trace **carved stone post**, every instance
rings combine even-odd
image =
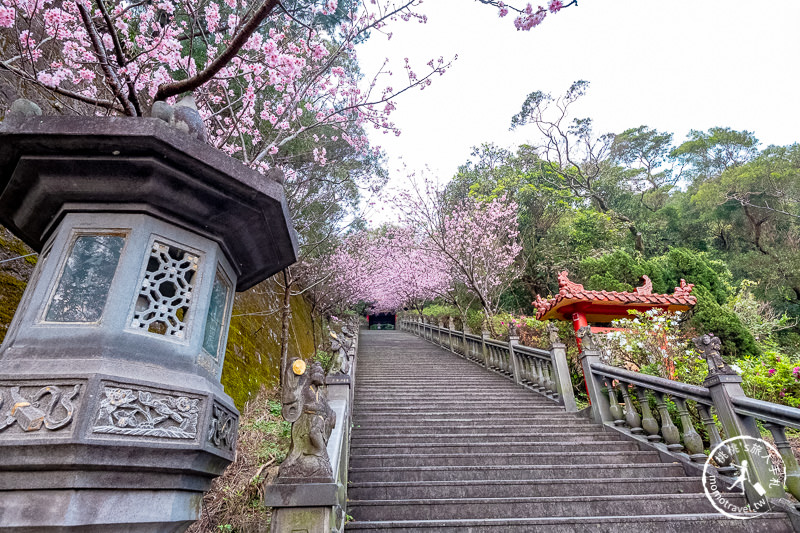
[[[489,347],[486,341],[490,339],[490,331],[489,333],[485,320],[483,326],[481,333],[482,358],[483,366],[489,369],[489,359],[490,361],[489,352]]]
[[[295,244],[278,177],[262,176],[213,148],[152,118],[36,117],[0,127],[0,222],[40,253],[38,263],[0,351],[0,503],[3,510],[0,531],[182,531],[199,517],[203,492],[234,458],[239,413],[220,383],[234,290],[245,290],[295,261]]]
[[[719,338],[707,335],[693,339],[699,351],[704,353],[709,369],[709,373],[703,385],[708,388],[719,420],[727,437],[747,436],[760,440],[761,436],[753,418],[740,416],[736,413],[731,398],[745,396],[741,386],[742,378],[723,361],[720,353],[721,343]],[[786,498],[783,487],[770,486],[771,473],[769,465],[756,454],[751,453],[745,446],[738,445],[732,451],[736,454],[738,466],[747,463],[751,481],[745,484],[746,494],[749,502],[757,502],[763,497],[752,489],[755,483],[760,483],[769,498]]]
[[[551,345],[550,352],[555,384],[560,399],[567,412],[577,412],[577,406],[575,401],[569,368],[566,357],[566,346],[563,344],[558,336],[558,329],[548,322],[547,329]]]
[[[515,383],[520,384],[521,382],[521,373],[520,364],[513,348],[519,344],[519,338],[517,329],[515,324],[509,324],[509,352],[511,360],[514,379]]]
[[[587,388],[591,405],[592,417],[595,422],[600,424],[613,420],[610,410],[608,398],[602,393],[603,382],[602,378],[595,376],[591,367],[592,364],[601,363],[601,354],[597,347],[589,326],[585,326],[580,328],[577,334],[582,341],[582,350],[580,355],[580,359],[583,372],[585,376]]]
[[[448,320],[448,342],[451,353],[455,353],[455,350],[453,342],[453,333],[455,329],[455,325],[453,317],[449,315]]]

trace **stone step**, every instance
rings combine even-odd
[[[360,444],[355,442],[351,444],[351,462],[362,455],[383,454],[406,454],[439,453],[451,454],[460,453],[491,453],[503,450],[523,453],[554,452],[569,453],[599,451],[637,451],[638,447],[636,443],[629,441],[605,441],[587,440],[580,442],[556,442],[534,443],[527,441],[521,442],[505,442],[500,445],[490,442],[456,443],[457,444],[425,442],[413,442],[382,444]]]
[[[360,432],[357,427],[353,432],[351,439],[352,444],[374,444],[405,443],[417,440],[427,442],[457,444],[480,442],[493,442],[497,445],[505,445],[509,442],[516,442],[524,440],[534,443],[583,442],[590,440],[609,441],[619,441],[620,437],[611,433],[599,432],[588,433],[584,432],[570,432],[511,434],[491,432],[478,432],[460,435],[444,435],[437,433],[419,433],[400,435],[387,435],[379,433],[368,433]]]
[[[645,494],[669,494],[702,493],[702,483],[700,477],[658,477],[645,479],[637,478],[553,480],[478,480],[452,481],[351,483],[348,487],[348,497],[352,500],[365,500],[485,498],[582,496]]]
[[[705,533],[791,533],[795,531],[783,513],[768,513],[751,520],[729,519],[718,513],[697,514],[684,514],[624,516],[578,517],[567,518],[549,517],[506,519],[486,518],[471,520],[393,520],[368,522],[358,521],[347,522],[347,530],[390,531],[394,533],[501,533],[509,532],[520,533],[607,533],[611,532],[662,533],[680,533],[699,530]]]
[[[503,498],[425,499],[409,500],[349,500],[347,512],[357,520],[367,521],[391,519],[396,520],[431,520],[497,518],[521,518],[541,516],[556,517],[625,516],[654,514],[711,513],[716,510],[704,494],[638,494],[639,495],[531,497]],[[742,495],[731,495],[729,499],[733,505],[743,505],[747,502]]]
[[[423,467],[375,467],[365,468],[354,466],[350,468],[349,482],[377,482],[477,480],[501,480],[505,479],[518,480],[552,479],[559,480],[592,478],[598,479],[673,477],[684,475],[684,469],[677,463],[668,464],[660,463],[629,463],[610,466],[606,464],[570,465],[545,465],[451,466]]]
[[[511,424],[503,425],[497,424],[493,425],[480,423],[463,425],[459,424],[436,424],[420,425],[416,424],[379,426],[371,425],[361,425],[359,420],[355,419],[354,433],[380,433],[384,435],[399,435],[423,433],[436,433],[442,435],[461,435],[488,432],[502,432],[507,435],[512,435],[538,433],[553,433],[553,423],[545,424]],[[578,433],[582,432],[593,433],[597,431],[596,425],[564,424],[559,427],[573,433]]]
[[[399,408],[412,409],[454,408],[467,412],[480,409],[495,409],[499,412],[508,411],[513,407],[515,412],[522,411],[528,408],[549,407],[557,407],[555,404],[538,400],[534,398],[516,401],[512,403],[495,399],[452,399],[445,400],[432,399],[428,400],[390,401],[371,401],[363,399],[353,406],[355,410],[363,406],[372,409],[395,409]]]
[[[426,427],[444,427],[454,425],[463,426],[467,425],[472,426],[478,425],[501,426],[512,424],[520,426],[537,426],[547,422],[552,427],[553,420],[558,420],[559,427],[569,426],[574,427],[596,427],[591,421],[572,417],[552,417],[548,415],[538,416],[526,416],[522,414],[518,416],[507,416],[499,417],[487,414],[482,415],[463,414],[459,417],[441,417],[421,416],[413,418],[413,426]],[[382,428],[395,426],[401,424],[411,428],[411,424],[406,424],[407,418],[402,416],[359,415],[354,422],[363,428],[370,427]]]
[[[538,452],[530,453],[510,451],[482,453],[439,454],[435,453],[423,454],[382,454],[360,455],[355,462],[360,468],[383,467],[417,467],[440,466],[525,465],[572,465],[593,464],[652,463],[659,462],[659,455],[655,452],[629,451],[625,452],[615,451],[608,452],[590,451],[564,453],[560,452]]]

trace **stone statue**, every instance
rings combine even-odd
[[[355,342],[356,336],[347,325],[341,327],[341,335],[337,335],[334,331],[330,331],[331,345],[331,350],[333,361],[330,371],[331,375],[336,373],[349,374],[352,359],[355,355]]]
[[[508,334],[511,339],[511,337],[519,339],[519,336],[518,329],[515,322],[511,321],[512,322],[509,322],[508,330]]]
[[[721,347],[721,340],[717,337],[707,334],[693,339],[696,348],[703,353],[709,368],[709,375],[724,374],[734,375],[737,373],[725,363],[720,353]]]
[[[290,448],[288,456],[279,469],[278,482],[325,482],[333,479],[333,473],[326,447],[332,430],[336,422],[336,415],[327,403],[327,393],[322,387],[325,380],[325,375],[320,364],[315,362],[308,368],[302,359],[292,358],[284,371],[282,390],[283,415],[286,420],[292,423]]]
[[[562,343],[558,333],[558,328],[551,322],[546,323],[546,329],[549,339],[551,345],[558,344]]]
[[[597,351],[598,347],[596,339],[595,339],[590,326],[583,326],[577,331],[576,335],[581,341],[581,345],[582,351]]]

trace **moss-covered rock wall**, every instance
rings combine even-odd
[[[221,380],[226,392],[233,398],[237,407],[241,409],[247,400],[255,396],[261,386],[271,387],[279,383],[280,346],[282,291],[275,282],[268,280],[236,296],[228,338],[225,361]],[[292,315],[290,331],[289,357],[309,358],[315,354],[311,314],[308,304],[300,295],[291,299]]]

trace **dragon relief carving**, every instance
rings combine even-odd
[[[71,392],[64,392],[57,386],[52,385],[43,387],[29,396],[24,393],[20,392],[20,386],[14,386],[9,389],[9,394],[12,402],[0,416],[0,433],[16,423],[25,432],[31,432],[38,431],[43,427],[50,431],[54,431],[68,426],[72,422],[74,411],[73,402],[80,393],[82,386],[78,384],[73,386]],[[0,390],[0,410],[4,403],[4,396]],[[46,396],[50,397],[44,400]]]
[[[232,451],[235,449],[238,430],[238,418],[232,413],[215,403],[212,408],[212,414],[208,440],[213,446],[223,450]]]
[[[109,387],[104,388],[105,397],[100,401],[93,433],[102,433],[173,438],[178,439],[194,439],[197,434],[197,426],[200,400],[182,396],[173,396],[153,393],[148,391]]]

